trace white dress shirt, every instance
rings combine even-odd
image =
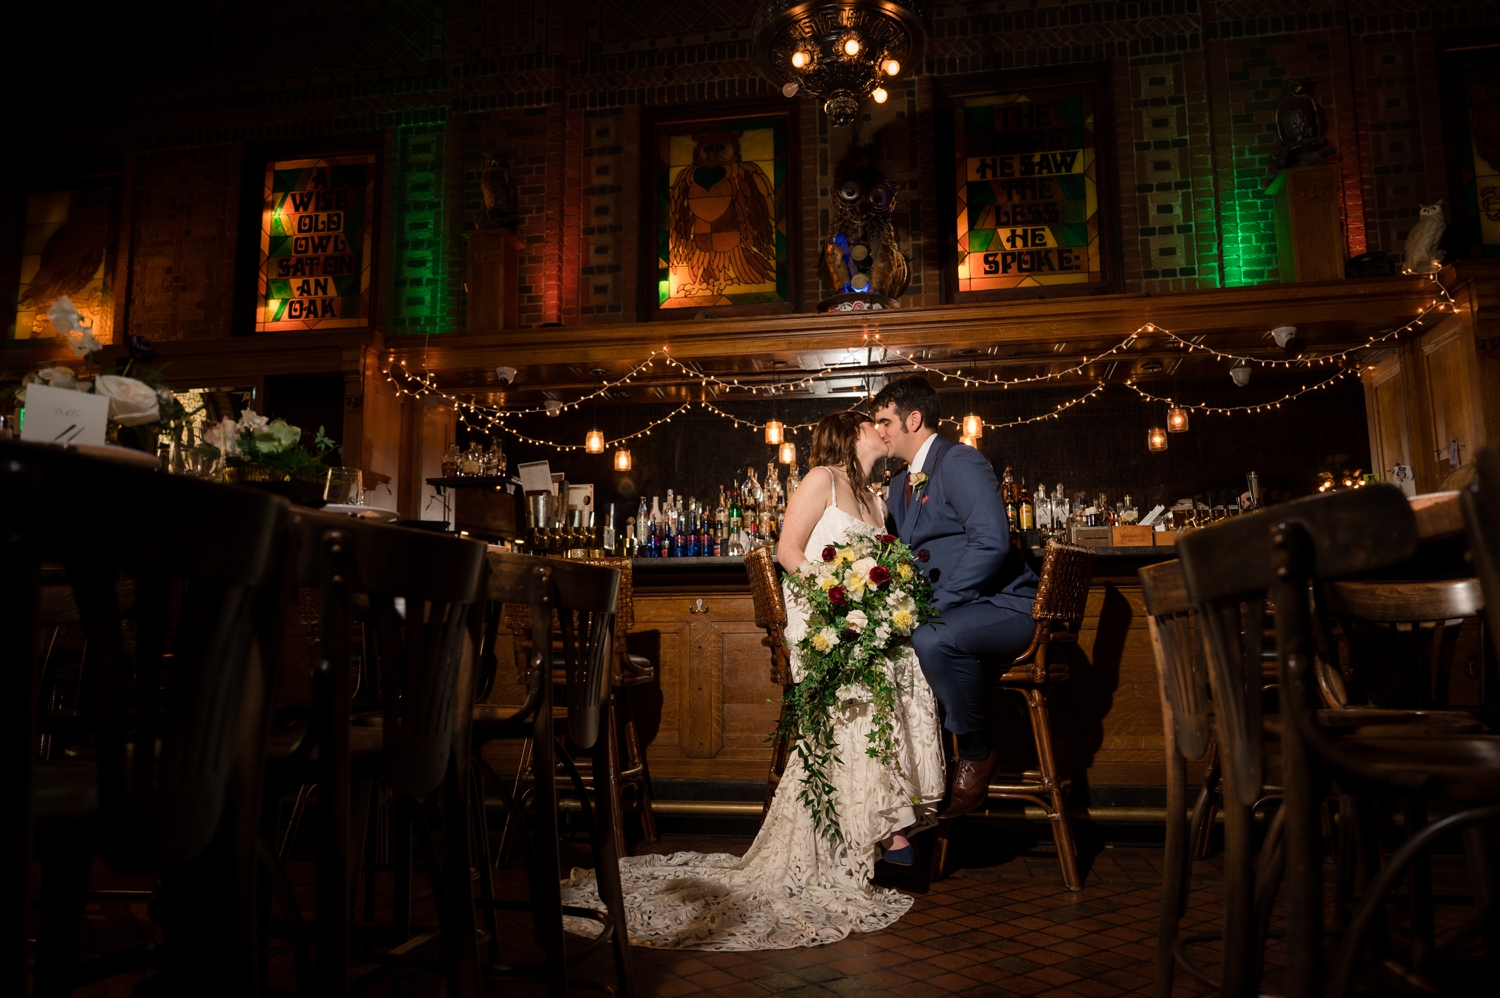
[[[910,463],[908,470],[909,475],[920,473],[925,464],[925,460],[938,435],[934,433],[923,443]]]

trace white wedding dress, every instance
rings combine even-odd
[[[898,691],[893,733],[901,769],[899,773],[865,754],[872,720],[868,697],[846,700],[833,719],[839,759],[831,774],[840,826],[847,844],[834,845],[816,831],[810,811],[798,798],[804,769],[794,749],[760,832],[745,855],[681,853],[623,858],[620,871],[632,943],[657,948],[733,951],[783,949],[832,943],[854,932],[870,932],[889,927],[911,907],[911,897],[870,883],[881,842],[895,831],[924,829],[936,823],[936,807],[946,789],[936,702],[910,646],[904,646],[890,663]],[[856,533],[873,534],[881,530],[831,505],[813,528],[805,549],[815,553]],[[563,886],[563,904],[602,910],[592,871],[575,869]],[[786,635],[789,647],[805,636],[807,611],[784,584],[788,616]],[[584,934],[597,934],[598,923],[569,917],[568,930]],[[800,664],[794,648],[792,662],[794,678],[800,679]]]

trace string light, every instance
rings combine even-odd
[[[1007,387],[1061,379],[1081,372],[1090,365],[1129,348],[1143,333],[1158,330],[1154,324],[1147,323],[1110,349],[1091,357],[1085,356],[1079,363],[1065,370],[1040,375],[1011,379],[1002,379],[997,377],[975,378],[963,376],[960,370],[950,373],[922,364],[912,355],[904,354],[896,347],[884,347],[889,351],[920,371],[942,377],[943,381],[955,380],[969,387]],[[879,333],[866,333],[866,340],[880,341]]]
[[[1103,391],[1108,386],[1106,382],[1100,381],[1096,386],[1084,395],[1058,405],[1053,410],[1036,416],[999,423],[980,422],[984,429],[1001,429],[1038,422],[1043,420],[1056,418],[1066,410],[1085,403]],[[964,428],[958,419],[944,418],[939,422]]]
[[[1254,413],[1281,407],[1282,403],[1296,399],[1305,394],[1328,387],[1334,383],[1357,372],[1351,368],[1340,371],[1324,381],[1309,386],[1304,384],[1299,390],[1274,401],[1252,405],[1228,407],[1184,403],[1170,398],[1159,397],[1146,392],[1133,383],[1129,382],[1124,383],[1143,399],[1149,402],[1165,403],[1172,407],[1199,412],[1231,415],[1236,412]]]

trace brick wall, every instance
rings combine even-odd
[[[308,0],[298,15],[320,26],[319,45],[270,45],[258,16],[200,6],[177,9],[169,31],[151,17],[120,9],[104,27],[111,44],[83,42],[106,92],[73,81],[21,107],[22,132],[40,134],[80,106],[90,109],[89,166],[120,172],[132,152],[128,327],[157,337],[228,335],[234,275],[255,266],[237,219],[242,148],[369,136],[384,152],[380,317],[394,333],[439,332],[465,325],[463,233],[472,229],[483,153],[508,153],[520,200],[522,324],[634,322],[640,301],[640,126],[643,108],[757,96],[781,100],[750,60],[750,4],[703,5],[674,0],[384,0],[352,9],[334,0]],[[1436,58],[1439,37],[1500,27],[1500,5],[1462,0],[1154,0],[1129,4],[1051,0],[928,0],[930,37],[921,74],[895,85],[885,106],[870,105],[854,129],[833,131],[811,101],[799,101],[801,132],[802,309],[826,294],[815,272],[833,166],[852,141],[868,142],[901,190],[896,229],[913,262],[909,306],[942,303],[940,259],[948,213],[940,204],[933,117],[941,88],[956,78],[987,74],[997,81],[1054,68],[1106,64],[1112,73],[1123,288],[1159,292],[1277,280],[1275,240],[1265,189],[1281,85],[1290,75],[1310,78],[1339,158],[1347,249],[1398,251],[1419,205],[1447,195]],[[81,169],[69,144],[32,143],[26,166],[7,175],[53,180]],[[174,59],[119,62],[167,38],[177,45]],[[40,35],[59,28],[60,11],[27,22]]]

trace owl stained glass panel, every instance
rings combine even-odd
[[[17,340],[57,336],[46,312],[60,297],[68,297],[100,343],[112,343],[113,303],[111,284],[114,268],[115,218],[115,187],[102,186],[82,189],[32,193],[27,197],[22,243],[18,292],[12,337]]]
[[[787,185],[787,133],[785,116],[662,125],[657,132],[657,305],[663,309],[782,303],[790,300],[786,201]]]
[[[265,178],[256,331],[361,327],[369,325],[374,201],[375,155],[362,153],[268,163]]]
[[[1104,282],[1096,151],[1094,89],[1089,83],[1068,86],[1035,88],[1021,92],[960,97],[953,100],[957,291],[963,293]]]

